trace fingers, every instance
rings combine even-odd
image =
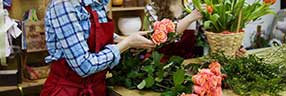
[[[141,35],[145,35],[152,32],[153,31],[139,31],[138,34]]]
[[[241,57],[245,56],[246,52],[246,49],[242,48],[241,48],[236,52],[236,56]]]

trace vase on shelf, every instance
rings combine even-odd
[[[140,31],[140,30],[142,26],[142,22],[140,17],[138,16],[134,17],[120,17],[118,20],[118,27],[120,31],[123,35],[127,35],[126,36],[134,33]]]
[[[118,7],[123,5],[123,0],[112,0],[112,5]]]

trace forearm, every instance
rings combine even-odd
[[[184,32],[184,30],[186,30],[187,29],[189,25],[195,21],[190,15],[187,15],[187,16],[180,20],[177,24],[176,31],[180,34]]]

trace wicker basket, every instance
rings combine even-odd
[[[223,55],[230,56],[234,56],[236,51],[239,49],[242,43],[244,35],[244,32],[243,32],[228,34],[217,33],[209,32],[206,31],[205,34],[211,50],[211,53],[223,52],[225,54]]]

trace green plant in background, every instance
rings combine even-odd
[[[274,14],[276,13],[272,11],[270,7],[274,2],[270,2],[272,3],[267,2],[261,3],[260,0],[255,0],[255,2],[251,4],[247,4],[245,0],[193,0],[194,5],[203,15],[203,24],[205,29],[212,32],[219,33],[225,31],[234,32],[238,32],[243,28],[247,25],[246,24],[252,21],[256,20],[262,16],[266,15],[267,14]],[[206,5],[206,10],[202,8],[202,3],[203,1]]]

